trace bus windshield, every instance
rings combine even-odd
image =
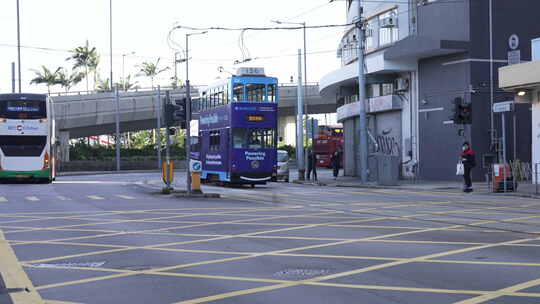
[[[6,157],[36,157],[41,155],[46,145],[47,141],[47,136],[8,136],[4,135],[0,137],[0,148]]]
[[[233,128],[233,148],[240,149],[272,149],[276,148],[275,131],[274,129],[263,129]]]
[[[8,119],[43,119],[47,118],[46,108],[46,104],[44,101],[30,100],[9,100],[0,103],[0,117]]]

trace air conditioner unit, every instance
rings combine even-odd
[[[409,79],[405,78],[398,78],[397,80],[397,84],[396,91],[403,92],[408,91],[409,89]]]
[[[380,20],[380,27],[383,28],[393,28],[397,26],[397,18],[392,16],[393,17],[387,17]]]

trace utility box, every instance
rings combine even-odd
[[[384,186],[395,186],[399,185],[399,177],[400,159],[398,156],[384,155],[378,155],[377,158],[378,184]]]

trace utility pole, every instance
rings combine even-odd
[[[20,11],[19,0],[16,1],[17,17],[17,44],[18,64],[18,90],[20,94],[22,92],[21,77],[21,69],[22,71],[21,64],[21,51],[20,30]]]
[[[302,181],[305,180],[305,159],[304,155],[303,122],[303,107],[302,72],[302,52],[299,48],[298,53],[298,80],[297,93],[298,97],[297,104],[297,125],[296,132],[297,130],[296,146],[296,150],[298,173],[298,179]]]
[[[161,96],[160,85],[158,85],[156,100],[157,100],[156,108],[157,122],[157,128],[156,126],[157,132],[157,152],[158,164],[158,168],[162,168],[161,146],[161,125],[162,127],[161,120],[161,116],[162,112],[161,105]]]
[[[361,182],[364,184],[368,182],[368,174],[369,170],[368,165],[368,142],[367,123],[365,98],[366,94],[365,92],[366,86],[365,88],[364,51],[364,30],[362,17],[363,11],[361,0],[357,0],[358,4],[358,19],[356,25],[357,29],[358,51],[358,65],[359,105],[359,121],[360,137],[359,148],[360,154]]]
[[[112,10],[112,0],[109,1],[110,7],[110,86],[112,91],[113,85],[113,55],[112,51],[113,49],[112,45],[113,41],[113,36],[112,27],[113,29],[112,20],[112,15],[113,17]]]
[[[490,51],[490,128],[491,144],[493,144],[495,140],[494,119],[494,113],[493,109],[494,101],[494,67],[493,62],[494,58],[493,41],[493,5],[492,0],[489,0],[489,29]]]
[[[190,89],[191,91],[189,76],[189,38],[190,34],[186,34],[186,92],[187,96],[186,105],[186,137],[185,141],[186,161],[186,168],[187,180],[186,178],[187,186],[187,194],[190,195],[191,193],[191,183],[190,160],[191,150],[190,143],[191,145],[190,133],[191,111],[191,94]]]
[[[171,174],[170,165],[171,160],[170,157],[170,146],[171,144],[170,135],[169,131],[171,126],[170,127],[167,123],[166,128],[166,174],[167,188],[171,190],[171,183],[172,177],[169,175]],[[165,93],[166,99],[166,104],[170,104],[171,102],[170,95],[170,91],[167,90]]]
[[[121,143],[120,132],[120,104],[119,91],[118,84],[115,88],[116,111],[116,170],[120,172],[120,147]]]
[[[15,62],[12,62],[11,64],[12,80],[12,93],[16,93],[16,71]]]

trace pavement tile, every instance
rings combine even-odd
[[[528,237],[522,234],[507,232],[492,232],[470,231],[465,231],[447,230],[445,231],[434,231],[424,232],[388,238],[390,240],[428,241],[451,242],[489,243],[497,243],[511,241],[526,238]]]
[[[140,249],[131,250],[109,253],[97,254],[93,255],[55,260],[55,264],[99,262],[104,261],[103,267],[107,268],[123,270],[147,270],[178,265],[188,264],[193,263],[212,260],[216,260],[238,256],[236,255],[205,253],[198,253],[178,252],[158,250]]]
[[[297,251],[291,252],[294,253],[309,254],[330,255],[353,256],[369,256],[376,257],[399,258],[411,258],[438,253],[443,252],[471,247],[466,245],[448,244],[423,244],[405,245],[401,243],[367,242],[353,242],[355,243],[344,244],[318,248]]]
[[[163,248],[173,248],[180,249],[201,250],[226,251],[237,252],[268,252],[315,245],[335,242],[334,241],[322,240],[308,240],[286,239],[254,238],[230,238],[228,239],[218,240],[187,244],[170,246]]]
[[[352,226],[350,227],[311,227],[300,229],[261,234],[267,236],[282,236],[305,237],[335,238],[352,239],[358,239],[362,238],[380,236],[410,231],[409,229],[393,228],[385,228],[373,227],[375,228],[357,227]]]
[[[12,249],[14,250],[17,257],[20,261],[25,261],[38,260],[59,257],[71,255],[87,253],[112,249],[116,248],[108,247],[80,246],[75,245],[53,244],[22,244],[20,245],[12,245]]]
[[[366,260],[341,258],[339,259],[304,257],[281,256],[261,256],[257,257],[211,264],[188,267],[169,271],[178,273],[205,274],[216,275],[279,280],[287,280],[296,281],[348,271],[384,263],[385,261]]]
[[[91,238],[80,240],[67,241],[65,242],[96,244],[109,245],[132,246],[150,246],[160,244],[182,242],[204,239],[208,237],[183,236],[173,235],[147,234],[143,234],[132,233],[126,234],[110,236],[106,236]]]
[[[307,286],[295,286],[286,288],[245,295],[209,302],[209,304],[255,304],[278,303],[299,303],[322,304],[336,304],[355,303],[378,304],[447,304],[470,298],[470,295],[466,296],[462,295],[415,292],[391,291],[343,288],[337,287]]]
[[[332,283],[351,284],[368,284],[384,286],[396,286],[420,288],[450,289],[461,290],[476,290],[493,291],[527,281],[536,279],[540,277],[540,267],[518,266],[487,265],[432,263],[414,262],[416,263],[409,263],[340,278],[328,281]]]
[[[213,224],[209,225],[175,229],[171,229],[167,230],[168,232],[184,234],[209,234],[232,235],[236,235],[250,233],[254,233],[266,231],[269,231],[286,228],[290,228],[292,226],[282,226],[278,225],[274,226],[251,224]]]
[[[261,287],[269,284],[241,281],[208,279],[177,277],[150,275],[136,275],[122,278],[116,278],[74,285],[41,290],[39,291],[42,297],[49,300],[68,301],[82,303],[117,304],[121,303],[140,304],[167,304],[202,297],[245,289]]]
[[[445,260],[478,260],[486,262],[507,262],[530,263],[540,263],[540,247],[510,246],[498,246],[494,247],[477,250],[451,255],[441,258]]]
[[[24,267],[24,270],[32,282],[35,287],[43,286],[45,285],[61,283],[98,277],[114,274],[113,272],[98,271],[94,270],[65,269],[50,267]]]

